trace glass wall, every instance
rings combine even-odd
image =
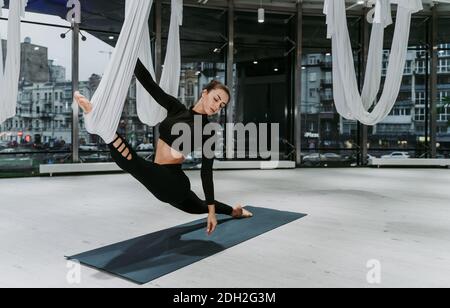
[[[358,146],[358,127],[357,122],[344,119],[337,113],[333,96],[332,62],[331,49],[331,40],[326,38],[326,32],[325,17],[304,17],[303,30],[303,48],[301,98],[301,127],[302,165],[306,167],[333,166],[355,166],[357,162]],[[359,74],[360,66],[360,28],[361,18],[354,18],[350,17],[348,22],[355,60],[355,74]]]
[[[114,45],[118,36],[116,34],[104,32],[97,32],[93,30],[88,31],[81,31],[82,37],[80,34],[79,47],[80,52],[79,61],[79,89],[80,93],[90,100],[98,87],[104,72],[112,55]],[[109,161],[110,157],[106,146],[103,141],[99,136],[89,134],[85,128],[84,118],[82,114],[82,110],[79,107],[79,159],[83,162],[104,162]],[[71,159],[66,161],[70,163]],[[86,38],[84,41],[83,36]]]
[[[373,157],[398,158],[426,158],[430,131],[429,114],[429,89],[430,57],[426,42],[429,25],[428,18],[413,17],[407,59],[400,92],[394,107],[387,118],[373,127],[369,127],[368,134],[369,154]],[[392,25],[386,30],[385,39],[385,48],[383,58],[382,85],[379,97],[382,91],[388,66],[391,46],[393,37],[394,26]]]
[[[23,22],[21,36],[21,69],[18,87],[19,91],[17,106],[17,114],[0,125],[0,177],[33,175],[38,173],[39,165],[53,162],[59,157],[63,158],[68,156],[71,151],[71,58],[71,47],[70,38],[62,41],[60,34],[66,32],[65,28],[40,25]],[[3,10],[3,17],[0,21],[1,48],[3,48],[3,61],[5,61],[7,50],[7,22],[8,10]],[[58,17],[53,17],[39,14],[27,13],[26,20],[30,20],[63,25],[68,25]]]
[[[80,69],[79,86],[80,92],[88,98],[92,98],[100,83],[105,70],[110,60],[119,35],[120,28],[104,25],[95,25],[97,26],[86,28],[82,27],[81,33],[80,40]],[[129,143],[139,156],[152,161],[154,155],[153,136],[153,128],[141,122],[138,118],[136,104],[136,78],[132,79],[120,121],[117,130]],[[79,109],[79,122],[80,126],[79,141],[80,160],[85,163],[100,162],[112,162],[108,147],[99,136],[90,134],[86,131],[81,109]],[[151,37],[151,42],[154,42],[153,23],[154,25],[154,16],[152,15],[149,22]],[[110,32],[106,29],[118,31]]]
[[[284,14],[266,13],[264,23],[258,23],[256,12],[235,12],[235,43],[233,72],[235,84],[235,108],[230,118],[236,123],[241,123],[246,126],[255,125],[258,135],[247,139],[245,153],[235,152],[237,159],[261,159],[260,155],[256,156],[251,155],[249,145],[253,142],[258,143],[255,139],[266,138],[260,124],[279,124],[279,135],[276,141],[280,151],[279,156],[282,160],[293,159],[292,153],[294,141],[293,134],[293,96],[292,92],[294,59],[295,53],[295,24],[296,20],[294,14]],[[271,144],[271,132],[270,128],[267,132],[267,143]],[[239,150],[236,137],[233,141],[235,145],[235,149]],[[264,153],[264,148],[259,150]]]
[[[450,17],[440,17],[438,24],[438,98],[437,139],[437,156],[440,158],[450,158]]]
[[[361,126],[357,122],[344,119],[337,113],[334,105],[332,85],[331,41],[326,38],[325,17],[305,10],[303,18],[303,45],[301,97],[301,118],[295,119],[294,85],[296,21],[295,10],[279,12],[266,11],[264,23],[258,23],[256,10],[235,10],[234,15],[234,61],[232,69],[233,105],[212,120],[224,125],[230,120],[235,123],[250,124],[277,123],[281,126],[279,138],[280,160],[295,160],[294,128],[296,119],[301,121],[301,148],[302,166],[355,166],[359,164]],[[70,26],[63,18],[27,12],[26,21],[22,23],[21,51],[22,50],[17,115],[0,124],[0,176],[28,175],[37,174],[39,164],[72,163],[72,130],[71,37]],[[368,141],[369,157],[429,157],[431,151],[430,68],[431,17],[413,16],[406,66],[399,96],[393,110],[384,121],[368,129]],[[178,97],[188,108],[198,102],[203,87],[213,79],[226,83],[228,48],[228,8],[184,6],[184,23],[181,29],[182,69]],[[95,93],[111,55],[121,28],[121,16],[102,22],[89,18],[81,25],[80,52],[80,91],[89,98]],[[441,14],[438,20],[438,100],[437,141],[438,157],[449,158],[450,152],[450,18]],[[118,129],[143,158],[151,159],[154,154],[153,137],[154,128],[140,122],[136,113],[136,88],[133,80]],[[83,116],[80,111],[79,149],[81,162],[98,162],[111,161],[107,147],[100,138],[86,133]],[[348,17],[348,23],[354,54],[356,74],[361,87],[363,78],[362,31],[363,16]],[[170,6],[165,2],[162,6],[162,58],[164,61],[170,18]],[[386,73],[394,26],[386,30],[383,74]],[[0,21],[1,47],[6,56],[7,10],[3,10],[3,17]],[[190,167],[197,166],[200,153],[193,153],[185,163]],[[154,10],[150,20],[152,45],[155,45]],[[236,153],[248,159],[262,159],[250,157],[248,150],[251,140],[247,140],[245,153]],[[237,147],[236,138],[228,140],[221,136],[223,148],[228,141]],[[66,39],[61,38],[61,33],[66,33]]]

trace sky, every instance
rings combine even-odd
[[[66,67],[66,79],[71,81],[71,46],[72,42],[70,32],[67,35],[65,39],[61,39],[60,34],[66,32],[66,29],[22,23],[21,32],[21,42],[23,42],[25,37],[30,37],[32,44],[43,46],[48,48],[48,58],[55,60],[54,64]],[[99,52],[101,51],[112,52],[114,48],[84,31],[81,32],[87,37],[87,41],[80,41],[80,81],[86,81],[94,73],[102,76],[109,59],[109,54]],[[30,21],[69,26],[71,24],[57,16],[46,15],[26,12],[24,21]],[[0,33],[1,39],[7,39],[7,20],[0,20]],[[2,9],[2,18],[7,18],[8,14],[8,10]]]

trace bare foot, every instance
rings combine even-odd
[[[243,206],[239,204],[233,209],[232,216],[232,217],[237,218],[249,218],[253,216],[253,214],[249,211],[241,207]]]
[[[78,104],[85,114],[87,114],[91,112],[93,108],[92,105],[92,103],[82,95],[81,95],[79,91],[76,91],[74,94],[74,98],[77,102]]]

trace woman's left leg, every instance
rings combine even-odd
[[[169,203],[173,206],[185,212],[192,214],[205,214],[209,212],[208,206],[205,201],[201,200],[192,190],[188,194],[187,198],[183,201],[179,203]],[[223,214],[231,216],[233,211],[232,207],[226,204],[220,202],[215,200],[215,212],[218,214]]]

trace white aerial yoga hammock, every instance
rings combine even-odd
[[[362,95],[359,92],[355,73],[354,62],[347,24],[345,2],[344,0],[325,0],[324,11],[328,28],[327,36],[332,39],[333,59],[333,88],[335,105],[339,114],[348,120],[357,120],[366,125],[374,125],[382,121],[388,116],[394,105],[399,93],[405,65],[409,38],[411,19],[412,14],[423,9],[421,0],[376,0],[374,25],[372,31],[366,75]],[[398,4],[396,24],[384,89],[380,99],[371,113],[367,112],[374,104],[380,86],[383,44],[383,32],[385,27],[392,23],[391,14],[391,4]]]
[[[168,44],[166,50],[166,55],[160,83],[160,87],[167,93],[175,97],[179,96],[178,95],[181,70],[181,58],[180,35],[180,27],[183,21],[183,0],[172,0],[171,7],[171,16],[168,40]],[[145,88],[137,80],[137,111],[140,121],[150,126],[155,126],[167,117],[167,110],[154,101],[154,100]],[[147,68],[155,80],[155,72],[153,66],[149,31],[148,27],[145,27],[143,40],[139,55],[140,60]]]
[[[154,77],[154,69],[152,63],[148,22],[153,0],[126,0],[125,20],[110,62],[106,69],[99,86],[91,100],[94,109],[88,114],[84,114],[86,128],[89,133],[99,135],[107,143],[112,143],[118,126],[138,57]],[[183,0],[172,0],[172,13],[167,52],[165,64],[160,86],[171,95],[177,96],[178,90],[181,66],[179,35],[179,25],[181,25]],[[167,115],[167,111],[153,100],[153,99],[138,81],[137,84],[137,110],[140,120],[148,125],[153,126],[162,121]]]
[[[24,17],[28,0],[17,0],[13,1],[10,1],[8,19],[8,31],[6,57],[5,64],[3,64],[3,51],[0,43],[0,124],[6,120],[16,115],[16,110],[18,94],[18,86],[20,74],[21,50],[20,46],[21,28],[21,22],[20,17]],[[2,9],[4,5],[4,1],[0,0],[0,17],[2,14]]]

